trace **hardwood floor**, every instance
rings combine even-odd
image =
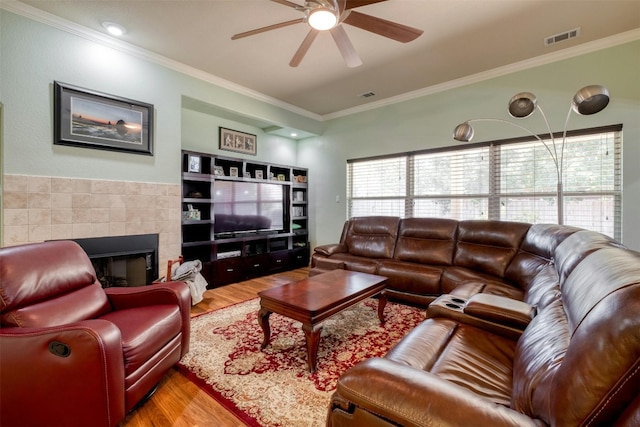
[[[127,416],[124,421],[120,423],[118,427],[207,427],[211,426],[222,427],[240,427],[246,425],[198,387],[188,380],[174,368],[165,377],[152,397],[139,408]],[[257,292],[276,286],[294,281],[302,280],[308,276],[309,267],[266,276],[205,291],[203,301],[192,307],[191,312],[193,316],[257,297]]]

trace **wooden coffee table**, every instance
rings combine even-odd
[[[318,346],[322,326],[318,324],[333,315],[369,297],[379,294],[378,315],[380,322],[384,323],[384,310],[387,300],[384,290],[387,278],[375,275],[344,270],[340,269],[310,277],[306,279],[269,289],[258,293],[260,300],[260,309],[258,315],[258,321],[264,332],[264,340],[261,348],[265,348],[269,342],[271,334],[269,320],[270,313],[276,313],[301,322],[305,334],[308,358],[307,362],[310,373],[315,371]]]

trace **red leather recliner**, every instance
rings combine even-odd
[[[152,390],[171,367],[188,351],[190,328],[190,295],[188,287],[180,281],[132,288],[102,288],[91,262],[85,252],[73,241],[55,241],[0,248],[0,423],[3,427],[18,426],[115,426]]]

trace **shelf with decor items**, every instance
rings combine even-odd
[[[298,258],[299,262],[303,262],[308,256],[309,249],[308,232],[309,219],[308,214],[308,171],[305,169],[292,168],[291,205],[291,230],[294,235],[293,242],[294,257]]]
[[[202,273],[210,287],[214,287],[280,271],[307,266],[309,262],[308,209],[308,169],[183,150],[182,155],[182,254],[185,260],[200,259],[203,264]]]

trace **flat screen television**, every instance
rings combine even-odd
[[[285,231],[285,225],[286,199],[283,185],[270,183],[248,182],[218,180],[214,181],[214,236],[218,238],[231,237],[240,233],[279,232]]]

